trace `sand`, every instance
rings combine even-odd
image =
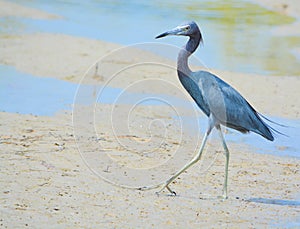
[[[177,197],[170,196],[165,192],[158,196],[155,189],[144,191],[133,189],[141,184],[146,185],[156,184],[164,180],[182,164],[191,159],[199,146],[196,138],[185,132],[173,122],[174,110],[150,105],[146,107],[139,106],[134,109],[128,105],[101,105],[96,108],[96,119],[93,124],[93,107],[76,105],[73,118],[70,111],[61,112],[51,117],[0,112],[0,150],[1,154],[0,179],[0,226],[4,228],[32,227],[79,228],[182,228],[187,226],[191,228],[230,228],[285,227],[299,221],[299,162],[297,158],[280,157],[264,154],[257,154],[253,149],[242,144],[230,144],[229,197],[225,202],[216,197],[222,193],[225,161],[220,143],[214,139],[210,140],[202,162],[191,168],[172,184],[172,188],[178,193]],[[189,100],[177,79],[174,69],[175,63],[145,51],[131,49],[130,53],[117,58],[111,51],[121,47],[116,44],[59,34],[40,34],[2,35],[0,39],[0,63],[13,66],[20,71],[40,77],[51,77],[71,82],[126,88],[136,82],[142,82],[129,90],[141,92],[149,90],[149,80],[153,80],[153,93],[162,93]],[[299,96],[300,81],[298,76],[287,76],[275,77],[217,71],[213,71],[235,87],[260,111],[268,115],[299,119]],[[56,16],[0,0],[0,10],[4,7],[11,10],[0,11],[1,16],[15,16],[51,19]],[[113,66],[113,72],[144,60],[153,60],[171,67],[159,65],[155,68],[145,65],[124,71],[112,78],[109,66]],[[86,71],[103,55],[108,55],[100,69],[93,66],[83,78]],[[178,108],[177,112],[187,112],[187,115],[196,116],[193,112]],[[165,82],[169,87],[159,87],[157,82]],[[113,117],[114,133],[109,117]],[[133,130],[127,130],[127,121]],[[158,123],[152,120],[163,120]],[[180,156],[175,152],[182,152]]]
[[[20,17],[36,19],[57,19],[61,18],[61,17],[57,15],[51,14],[35,9],[23,6],[19,4],[14,3],[7,1],[0,1],[1,8],[0,9],[0,17],[9,17],[13,16]]]
[[[24,115],[1,113],[1,120],[7,120],[0,126],[1,140],[1,213],[0,222],[1,226],[10,228],[21,227],[65,227],[80,228],[84,227],[119,228],[151,227],[158,228],[181,228],[187,225],[192,228],[207,227],[244,227],[251,228],[286,225],[290,222],[295,222],[299,216],[299,205],[293,200],[299,197],[299,160],[268,155],[256,154],[241,146],[229,145],[232,152],[230,167],[229,190],[229,200],[223,201],[216,197],[221,194],[223,178],[224,158],[220,150],[221,146],[212,142],[209,146],[204,158],[204,164],[193,167],[171,186],[179,194],[175,198],[164,193],[158,197],[154,192],[158,190],[141,191],[123,188],[106,182],[98,176],[91,172],[82,159],[76,147],[72,125],[69,114],[63,114],[52,117],[37,117],[30,115]],[[101,132],[102,144],[115,154],[120,153],[120,147],[110,142],[113,138],[108,132]],[[86,149],[98,144],[95,140],[85,137],[86,147],[80,147]],[[164,139],[169,147],[174,146],[174,139]],[[109,167],[109,176],[114,176],[113,170]],[[186,159],[190,159],[192,155],[185,155]],[[213,165],[207,170],[209,163]],[[162,154],[167,151],[161,149]],[[139,160],[145,159],[141,156]]]

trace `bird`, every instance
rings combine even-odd
[[[256,111],[244,97],[235,89],[217,76],[207,71],[198,71],[194,72],[189,68],[188,61],[189,57],[195,52],[199,45],[203,40],[201,32],[196,22],[190,21],[180,25],[155,37],[157,39],[172,35],[179,36],[185,36],[189,38],[186,44],[180,50],[177,59],[177,73],[180,81],[183,86],[203,113],[208,117],[208,126],[205,133],[199,150],[193,158],[182,168],[165,182],[163,182],[163,186],[158,193],[166,189],[173,195],[177,194],[169,186],[178,176],[200,160],[203,151],[209,135],[214,128],[218,131],[225,153],[225,175],[222,194],[221,198],[226,199],[228,198],[227,188],[228,184],[228,174],[229,160],[230,154],[225,139],[223,135],[221,126],[231,128],[243,133],[253,132],[260,135],[270,141],[274,141],[274,132],[279,132],[265,122],[265,120],[273,122]]]

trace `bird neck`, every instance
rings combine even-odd
[[[188,74],[192,72],[191,71],[188,65],[188,59],[191,54],[196,50],[201,40],[201,36],[199,33],[199,36],[191,37],[189,39],[187,43],[184,47],[182,47],[178,55],[177,62],[177,70],[180,75],[183,73],[185,75],[190,75]]]

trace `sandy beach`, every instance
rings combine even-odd
[[[225,160],[220,143],[216,137],[210,140],[202,162],[196,165],[180,176],[171,186],[179,194],[174,197],[165,192],[160,195],[154,194],[159,189],[143,190],[134,189],[140,185],[154,185],[164,181],[181,166],[191,159],[199,146],[198,142],[202,137],[191,136],[173,121],[175,112],[192,117],[199,116],[199,112],[169,106],[157,106],[153,105],[132,107],[128,104],[85,105],[78,102],[72,111],[59,111],[53,116],[42,116],[1,112],[0,135],[1,166],[0,181],[0,224],[1,228],[167,228],[268,228],[299,227],[300,169],[299,158],[277,156],[257,153],[254,149],[242,143],[229,143],[231,154],[229,169],[229,198],[224,201],[218,198],[222,191]],[[122,46],[118,44],[61,34],[44,33],[0,34],[0,64],[12,66],[18,71],[42,78],[54,78],[75,84],[105,86],[125,89],[135,93],[149,92],[171,96],[187,101],[191,101],[177,79],[175,67],[176,63],[152,53],[132,48],[122,51]],[[269,76],[212,70],[216,74],[239,90],[244,97],[258,110],[265,115],[295,119],[300,119],[300,105],[299,96],[300,80],[299,76]],[[0,1],[0,17],[15,16],[34,19],[53,20],[60,16],[5,1]],[[265,0],[263,4],[273,11],[281,4],[279,12],[294,16],[293,5],[298,6],[297,1],[292,1],[286,6],[282,6],[284,1],[276,1],[276,4]],[[299,23],[293,23],[293,31],[300,30]],[[165,82],[166,86],[158,86],[158,82]],[[196,71],[200,66],[192,66]],[[140,66],[141,62],[150,62]],[[135,67],[126,69],[127,65]]]

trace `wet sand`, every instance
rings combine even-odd
[[[101,118],[108,118],[114,105],[100,105],[96,111],[100,118],[93,123],[93,109],[78,106],[75,118],[70,112],[60,112],[50,117],[0,112],[0,148],[1,152],[0,181],[1,192],[0,197],[0,225],[5,228],[27,227],[118,228],[132,228],[141,227],[158,228],[209,227],[252,228],[273,226],[281,228],[299,221],[299,160],[295,158],[281,157],[256,153],[250,148],[242,144],[229,144],[231,155],[229,170],[229,200],[223,201],[216,197],[221,194],[224,174],[224,159],[220,143],[211,138],[202,162],[191,168],[172,184],[172,188],[177,192],[178,196],[174,197],[165,192],[158,196],[154,193],[159,189],[143,191],[122,187],[104,181],[99,174],[118,184],[118,181],[129,180],[128,186],[133,187],[140,175],[154,167],[154,171],[144,181],[146,185],[160,181],[176,170],[179,164],[173,163],[168,169],[157,166],[159,162],[172,157],[180,149],[184,151],[181,162],[190,160],[197,148],[194,144],[197,140],[184,132],[179,139],[180,129],[173,125],[163,125],[152,123],[153,119],[167,120],[172,124],[172,112],[159,106],[136,107],[137,115],[130,121],[126,112],[116,117],[113,124],[120,129],[113,133],[110,122],[101,122]],[[1,35],[0,40],[0,63],[16,67],[20,71],[40,77],[53,77],[78,84],[87,70],[98,58],[121,46],[110,43],[58,34],[27,34],[25,35]],[[213,71],[235,87],[263,114],[299,119],[299,94],[300,82],[299,77],[293,76],[270,77],[228,72]],[[179,94],[167,88],[154,88],[152,92],[184,97],[184,92],[172,68],[149,68],[145,66],[125,73],[110,82],[111,86],[124,88],[141,79],[141,72],[144,80],[149,79],[154,75],[181,89]],[[109,65],[116,69],[121,68],[144,58],[174,66],[174,63],[143,51],[134,50],[124,59],[111,59]],[[23,17],[57,17],[43,12],[0,1],[0,10],[5,6],[16,10],[6,11],[10,15],[17,14]],[[93,67],[82,82],[90,84],[102,85],[108,82],[110,75],[100,75]],[[154,146],[158,147],[151,153],[134,153],[131,147],[136,147],[139,152]],[[115,168],[129,168],[137,173],[120,174]],[[102,155],[108,155],[113,163],[106,167]],[[135,128],[133,132],[120,128],[127,125],[126,120]],[[127,105],[118,105],[117,109],[128,111],[132,108]],[[142,83],[138,90],[147,90],[147,83]],[[150,126],[150,132],[145,134],[145,129]],[[98,175],[92,172],[89,167],[97,171]]]

